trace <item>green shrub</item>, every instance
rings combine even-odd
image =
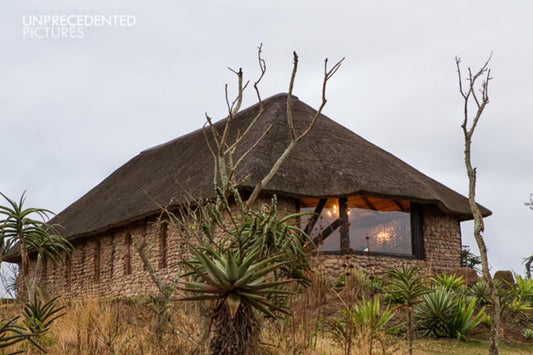
[[[434,289],[431,293],[423,296],[423,302],[416,306],[415,311],[415,319],[419,328],[425,336],[436,337],[443,337],[464,339],[467,333],[479,324],[483,318],[484,312],[483,308],[476,316],[475,313],[476,300],[469,300],[465,297],[443,287],[439,287]]]
[[[527,339],[525,340],[532,341],[533,339],[533,329],[527,328],[522,331],[522,335]]]
[[[476,282],[473,285],[467,289],[466,294],[476,299],[477,304],[482,306],[490,304],[490,299],[487,287],[485,282],[481,280],[480,280]]]
[[[519,297],[525,301],[529,302],[531,306],[532,304],[533,306],[533,279],[524,278],[517,274],[515,274],[516,287],[516,291]]]
[[[343,309],[341,319],[334,318],[330,318],[329,323],[335,340],[340,343],[347,354],[351,353],[352,344],[359,344],[359,353],[363,352],[361,346],[367,346],[372,354],[373,343],[377,341],[384,350],[385,346],[384,340],[382,336],[385,331],[389,330],[388,325],[394,316],[394,311],[388,307],[382,308],[380,300],[377,297],[372,300],[364,298],[360,303],[354,304],[351,308]]]
[[[440,274],[432,278],[432,284],[436,287],[442,287],[447,290],[457,291],[464,287],[464,279],[462,276],[458,277],[454,274],[446,275],[448,274]]]

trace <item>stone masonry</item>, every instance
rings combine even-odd
[[[87,297],[128,297],[156,293],[156,288],[135,249],[134,241],[145,239],[152,247],[149,258],[159,277],[166,283],[171,283],[179,270],[178,262],[183,254],[183,240],[178,232],[171,227],[163,228],[152,219],[139,222],[102,234],[80,240],[74,243],[74,250],[69,261],[55,265],[49,262],[43,268],[41,277],[43,289],[51,295],[61,295],[68,299]],[[425,256],[424,260],[366,255],[319,255],[314,257],[314,263],[331,277],[335,277],[344,272],[349,264],[377,275],[392,267],[397,267],[403,264],[420,266],[427,269],[429,273],[440,273],[452,271],[460,266],[461,237],[458,220],[441,212],[437,207],[427,206],[422,210]],[[294,200],[280,201],[280,211],[284,208],[294,211]]]

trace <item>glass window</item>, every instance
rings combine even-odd
[[[365,196],[349,196],[347,200],[346,212],[348,224],[347,242],[351,251],[357,253],[367,253],[409,255],[414,255],[412,240],[411,219],[411,207],[409,201],[384,199]],[[309,198],[300,200],[301,212],[318,213],[317,217],[310,215],[302,217],[301,226],[316,242],[320,251],[327,252],[341,252],[341,214],[338,198],[330,198],[321,200]]]
[[[329,198],[325,202],[318,199],[305,199],[301,201],[300,211],[303,213],[311,213],[301,217],[301,229],[306,230],[309,226],[313,226],[311,232],[307,231],[309,236],[315,240],[319,250],[324,251],[339,251],[340,241],[340,234],[338,226],[340,222],[335,223],[339,218],[339,209],[337,199]],[[317,211],[318,216],[311,215],[320,204],[323,204],[321,211]]]
[[[403,254],[412,255],[411,238],[410,213],[397,211],[384,212],[355,208],[349,209],[349,225],[350,247],[355,251]]]

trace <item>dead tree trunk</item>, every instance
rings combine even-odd
[[[471,157],[471,152],[472,136],[486,106],[489,102],[488,90],[490,78],[490,69],[487,68],[491,57],[487,60],[480,70],[474,73],[468,67],[468,74],[466,78],[467,85],[463,86],[463,79],[461,75],[460,58],[456,58],[456,63],[459,80],[459,89],[464,101],[464,118],[461,126],[463,131],[465,145],[464,156],[465,164],[469,181],[469,203],[474,219],[474,236],[480,252],[482,268],[483,278],[487,285],[492,304],[491,317],[490,344],[489,354],[499,354],[498,343],[500,323],[500,304],[496,289],[492,278],[490,274],[486,244],[482,235],[484,231],[484,223],[481,211],[475,200],[477,170],[472,166]],[[470,105],[476,110],[472,118],[469,112]],[[476,86],[476,82],[479,78],[482,82],[480,86]]]

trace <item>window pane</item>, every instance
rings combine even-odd
[[[364,251],[386,253],[394,253],[411,255],[412,251],[411,242],[410,213],[397,211],[384,212],[358,208],[350,208],[348,217],[350,225],[349,233],[350,235],[350,246],[355,251]]]
[[[338,201],[335,199],[329,198],[317,220],[313,229],[309,235],[314,239],[321,233],[327,230],[329,226],[339,218]],[[340,234],[338,226],[332,233],[323,240],[323,244],[318,246],[318,250],[323,251],[340,251]],[[313,213],[318,202],[318,199],[302,204],[300,211],[303,213],[308,212]],[[301,228],[305,229],[312,215],[301,217]]]

